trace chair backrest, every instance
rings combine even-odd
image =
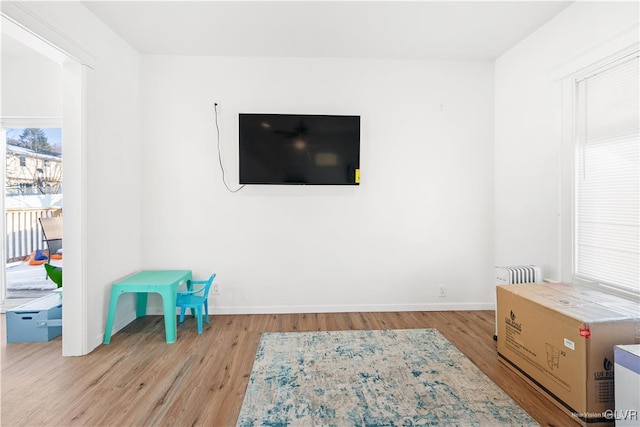
[[[210,288],[216,276],[215,272],[206,281],[192,281],[193,284],[194,282],[194,291],[196,290],[195,285],[197,284],[201,284],[204,286],[200,289],[196,291],[198,292],[194,293],[194,295],[202,296],[206,298],[209,294]]]
[[[59,240],[63,238],[63,220],[62,216],[55,216],[57,217],[43,218],[39,219],[43,230],[44,236],[46,241],[55,240]]]
[[[47,276],[56,284],[58,288],[62,287],[62,268],[60,267],[54,266],[48,263],[44,263],[44,267],[47,273]]]

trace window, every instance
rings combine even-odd
[[[575,279],[634,293],[640,294],[640,156],[639,61],[637,52],[593,70],[575,79],[575,136],[574,225],[573,274]]]
[[[0,164],[0,173],[3,177],[5,194],[2,204],[5,210],[2,226],[4,243],[0,244],[5,249],[1,252],[5,258],[0,266],[1,286],[2,304],[14,305],[16,300],[38,297],[50,292],[51,286],[55,287],[41,270],[30,265],[28,261],[30,254],[39,249],[46,248],[41,235],[42,231],[37,218],[61,210],[63,202],[62,185],[63,179],[62,130],[60,126],[59,119],[24,119],[4,120],[0,136],[0,146],[5,152],[3,164]],[[19,126],[33,126],[31,127],[13,127],[14,123]],[[6,268],[8,263],[13,263],[11,268]],[[35,127],[41,125],[46,127]]]

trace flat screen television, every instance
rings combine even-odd
[[[311,185],[359,185],[360,116],[271,114],[239,114],[239,184],[288,184]]]

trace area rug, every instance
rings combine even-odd
[[[296,333],[268,333],[262,334],[238,421],[237,426],[498,426],[531,426],[538,425],[531,417],[435,329],[417,329],[413,330],[347,331]]]

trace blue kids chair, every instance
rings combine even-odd
[[[202,326],[203,305],[204,307],[205,320],[208,325],[209,323],[208,306],[208,297],[209,291],[216,274],[212,274],[208,280],[192,280],[191,285],[188,291],[179,291],[177,294],[176,306],[181,308],[180,319],[180,323],[183,323],[185,314],[187,308],[191,310],[191,314],[194,315],[194,309],[197,317],[198,334],[202,334],[203,324]]]

